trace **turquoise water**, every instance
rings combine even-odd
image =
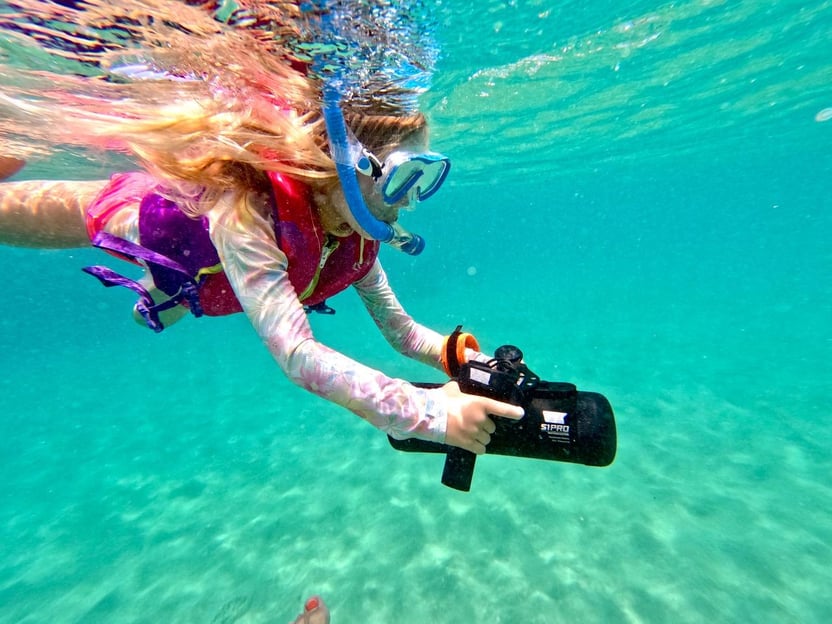
[[[616,410],[620,449],[614,465],[605,469],[500,457],[481,458],[470,494],[440,486],[441,457],[396,453],[381,434],[348,413],[288,384],[243,317],[185,322],[156,337],[129,320],[130,295],[105,291],[78,269],[102,258],[90,251],[0,250],[6,268],[0,336],[0,622],[288,622],[309,594],[320,593],[332,608],[333,623],[824,622],[832,620],[830,394],[832,387],[832,221],[829,198],[832,89],[832,6],[827,2],[700,2],[564,3],[443,2],[437,35],[443,52],[434,89],[425,96],[436,148],[452,155],[455,165],[445,191],[404,219],[429,242],[418,259],[385,251],[383,261],[406,308],[419,320],[444,332],[463,322],[488,349],[513,341],[539,374],[606,394]],[[394,376],[437,381],[435,373],[391,354],[351,292],[332,300],[337,316],[312,319],[318,339]],[[67,176],[65,160],[34,166],[25,175]],[[85,163],[84,176],[102,174]]]

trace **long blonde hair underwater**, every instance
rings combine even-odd
[[[335,177],[320,109],[320,82],[306,73],[307,65],[297,55],[299,9],[295,2],[237,2],[237,12],[219,17],[219,1],[128,0],[86,0],[71,7],[38,0],[16,0],[17,14],[0,14],[0,26],[29,52],[27,67],[17,66],[0,56],[0,147],[7,156],[27,157],[48,155],[56,146],[122,152],[183,196],[200,195],[200,206],[192,205],[189,212],[203,212],[217,196],[229,189],[254,189],[258,172],[280,171],[313,184],[331,184]],[[360,140],[370,146],[397,142],[425,127],[422,114],[398,116],[380,106],[347,118]],[[31,59],[42,59],[41,68],[31,68]]]

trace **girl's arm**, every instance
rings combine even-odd
[[[434,331],[416,322],[403,308],[389,285],[387,276],[377,259],[374,265],[365,277],[358,281],[354,286],[380,331],[391,346],[401,353],[438,369],[444,370],[441,358],[445,338]],[[487,362],[492,358],[471,348],[465,348],[465,360]]]
[[[86,209],[106,185],[108,181],[21,181],[0,184],[0,244],[26,247],[49,248],[73,248],[89,246],[90,242],[86,230],[84,217]]]
[[[442,371],[441,354],[444,338],[436,332],[415,322],[403,308],[389,285],[386,274],[377,259],[367,275],[353,285],[375,323],[389,344],[401,353]]]
[[[256,330],[284,372],[293,382],[314,393],[354,412],[378,428],[398,438],[416,437],[439,442],[445,441],[447,422],[447,402],[441,391],[418,388],[403,380],[393,379],[315,341],[305,312],[289,280],[287,259],[277,246],[271,226],[263,216],[250,214],[242,221],[231,205],[231,194],[209,212],[210,233],[228,278],[242,306]]]

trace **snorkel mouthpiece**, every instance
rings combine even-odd
[[[418,255],[424,250],[425,243],[423,238],[407,231],[396,222],[390,224],[376,218],[369,210],[361,192],[355,169],[356,164],[362,156],[360,145],[356,145],[350,141],[341,106],[341,95],[332,84],[325,84],[323,90],[323,114],[332,156],[340,182],[349,210],[357,223],[371,239],[387,243],[410,255]]]
[[[425,247],[425,242],[423,237],[412,233],[404,229],[398,222],[394,222],[391,226],[394,233],[392,239],[386,242],[396,248],[408,254],[413,256],[421,254]]]

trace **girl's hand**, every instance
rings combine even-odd
[[[11,157],[0,156],[0,180],[10,177],[22,169],[25,164],[23,160]]]
[[[501,416],[517,420],[523,417],[524,412],[523,408],[489,398],[463,393],[456,382],[450,382],[442,387],[447,399],[447,411],[448,419],[445,444],[465,449],[477,454],[483,454],[496,427],[489,415]]]

